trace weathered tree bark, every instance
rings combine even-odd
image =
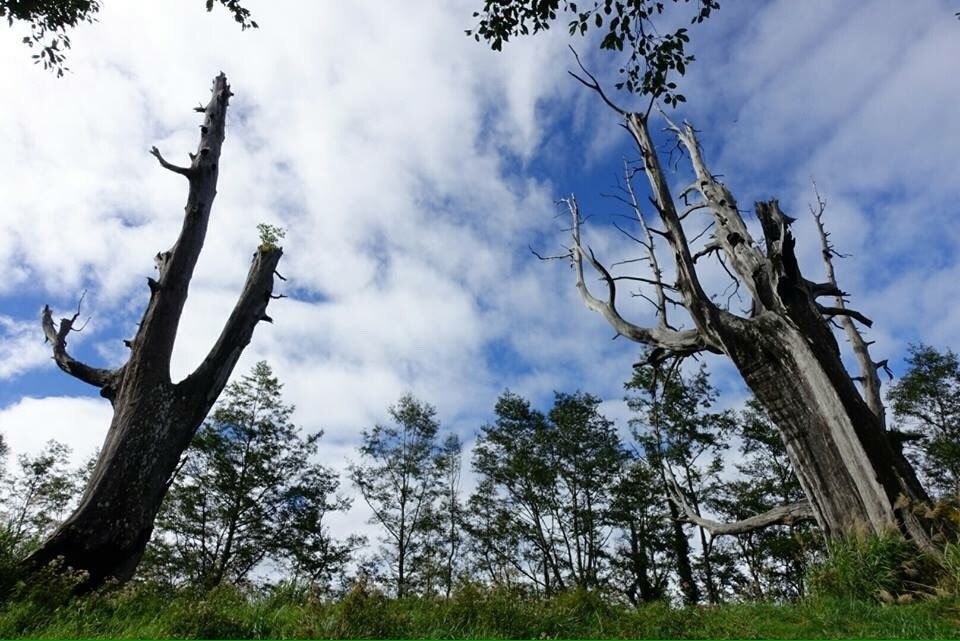
[[[593,76],[577,77],[624,117],[624,125],[638,146],[652,193],[651,200],[664,229],[655,231],[668,243],[676,266],[677,280],[672,286],[662,282],[657,268],[654,279],[635,279],[655,286],[659,297],[657,326],[641,327],[624,320],[615,306],[617,278],[580,241],[581,216],[575,200],[567,201],[573,220],[573,242],[569,255],[575,269],[577,287],[587,307],[601,313],[621,336],[653,347],[651,359],[658,362],[706,350],[728,356],[777,426],[817,523],[829,539],[862,527],[878,533],[895,527],[924,550],[932,548],[927,526],[918,519],[913,508],[929,499],[910,466],[892,445],[883,423],[882,406],[870,380],[865,401],[841,361],[839,346],[827,320],[835,317],[869,323],[868,319],[845,306],[832,274],[830,282],[818,284],[805,279],[798,268],[790,226],[794,220],[782,213],[776,200],[755,203],[763,234],[763,246],[754,241],[732,194],[707,168],[691,125],[678,126],[664,117],[691,162],[696,180],[680,194],[684,200],[693,193],[701,199],[680,211],[669,187],[648,128],[648,115],[623,111],[608,99]],[[751,294],[752,310],[747,318],[717,304],[702,289],[697,271],[697,260],[716,254],[732,277]],[[697,211],[709,212],[712,225],[712,240],[700,251],[693,253],[682,221]],[[667,322],[663,293],[665,288],[677,292],[693,327],[679,331]],[[594,297],[586,286],[582,264],[586,258],[608,287],[605,299]],[[858,358],[876,371],[863,340],[854,343]],[[757,520],[771,523],[799,515],[795,508]],[[821,307],[816,298],[827,295],[838,297],[837,307]],[[652,235],[638,241],[652,253]]]
[[[53,346],[53,358],[62,370],[101,389],[100,394],[112,402],[114,415],[97,463],[77,509],[24,563],[26,571],[34,571],[59,558],[65,566],[88,574],[82,588],[91,589],[111,578],[123,583],[133,575],[151,534],[156,514],[184,450],[224,387],[240,355],[260,320],[270,321],[265,311],[272,294],[273,279],[282,249],[263,243],[254,255],[243,291],[213,348],[199,366],[183,382],[171,382],[170,359],[190,281],[204,241],[216,187],[230,89],[223,73],[214,80],[210,103],[196,109],[204,114],[199,146],[188,167],[178,167],[167,162],[154,147],[152,152],[163,167],[188,178],[189,188],[186,211],[180,235],[170,250],[156,254],[157,278],[149,278],[150,299],[135,337],[127,343],[131,353],[127,362],[116,370],[96,369],[74,360],[67,352],[66,340],[78,315],[55,326],[49,306],[41,314],[44,333]]]

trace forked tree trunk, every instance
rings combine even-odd
[[[660,362],[704,351],[728,355],[779,430],[794,469],[809,500],[808,504],[783,506],[740,523],[722,524],[700,517],[674,489],[688,520],[719,534],[732,534],[812,515],[829,539],[860,529],[880,533],[895,527],[923,549],[932,549],[929,525],[920,521],[913,509],[929,500],[912,469],[886,433],[876,371],[881,364],[870,361],[866,343],[853,324],[854,319],[869,326],[870,321],[845,305],[830,263],[831,249],[820,226],[829,281],[818,283],[805,279],[798,268],[790,226],[793,220],[782,213],[776,200],[756,203],[756,213],[763,231],[763,246],[754,241],[731,193],[708,171],[691,125],[677,126],[664,117],[692,164],[696,180],[681,193],[685,207],[681,211],[670,191],[649,131],[646,115],[622,111],[605,96],[596,80],[587,73],[588,79],[577,77],[624,117],[625,125],[637,144],[652,193],[651,201],[664,228],[658,231],[673,253],[677,276],[676,283],[663,283],[653,239],[630,181],[634,173],[628,168],[624,200],[632,206],[646,235],[637,239],[646,250],[653,277],[636,279],[655,289],[658,324],[642,328],[623,319],[615,306],[617,280],[580,241],[580,212],[574,198],[566,200],[573,218],[573,245],[570,252],[581,296],[588,307],[601,313],[621,336],[652,346],[651,360]],[[752,310],[748,316],[737,315],[714,301],[701,289],[696,261],[717,254],[730,275],[751,294]],[[855,378],[846,371],[829,319],[840,317],[853,344],[861,371]],[[711,241],[700,251],[692,252],[684,227],[685,218],[705,213],[713,225]],[[586,285],[582,266],[584,259],[598,272],[608,289],[605,298],[594,297]],[[679,331],[667,319],[670,296],[688,312],[693,328]],[[821,296],[833,297],[837,304],[829,307],[816,302]],[[865,383],[863,396],[856,388],[855,379]]]
[[[62,320],[56,328],[48,306],[42,316],[44,333],[53,346],[54,359],[62,370],[101,389],[101,394],[112,402],[114,415],[94,470],[77,509],[25,562],[25,569],[33,572],[56,560],[71,569],[88,573],[82,588],[93,588],[112,578],[123,583],[133,575],[153,530],[154,520],[185,449],[225,385],[244,347],[249,343],[256,323],[270,318],[264,314],[272,293],[273,279],[282,249],[263,243],[254,255],[244,289],[218,340],[199,367],[184,380],[175,384],[170,377],[170,357],[192,274],[203,244],[216,187],[230,89],[223,73],[214,80],[211,101],[196,110],[204,113],[199,148],[188,167],[178,167],[165,161],[155,147],[152,152],[163,167],[188,178],[189,191],[182,231],[172,249],[156,255],[158,277],[148,279],[151,296],[136,336],[128,343],[130,359],[117,370],[94,369],[72,358],[66,350],[66,339],[78,315]]]

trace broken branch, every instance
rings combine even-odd
[[[149,152],[156,158],[162,167],[171,171],[189,178],[194,174],[192,168],[187,168],[172,164],[164,159],[156,146],[153,146]]]
[[[283,254],[280,247],[270,247],[255,254],[242,292],[216,343],[198,368],[179,384],[200,397],[196,399],[205,413],[220,394],[244,348],[250,342],[256,324],[261,321],[273,321],[266,314],[266,308],[273,295],[273,278],[277,264]]]
[[[825,306],[817,304],[817,306],[820,312],[828,317],[839,316],[846,316],[855,319],[867,327],[872,327],[873,321],[858,311],[843,307]]]
[[[52,343],[53,357],[59,369],[84,382],[102,389],[110,386],[118,372],[114,370],[95,368],[85,364],[75,359],[68,353],[66,338],[71,331],[79,331],[83,328],[75,328],[74,324],[80,314],[79,303],[78,310],[71,318],[62,318],[57,328],[52,317],[52,310],[48,304],[44,306],[41,316],[41,322],[46,341]]]
[[[730,522],[721,522],[705,518],[698,514],[689,504],[683,494],[672,473],[667,471],[668,499],[682,511],[681,520],[701,527],[709,532],[715,537],[726,535],[735,535],[744,534],[775,525],[788,525],[801,521],[813,521],[815,517],[809,501],[803,501],[777,506],[765,512],[741,520]]]

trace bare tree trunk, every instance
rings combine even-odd
[[[170,359],[189,284],[203,244],[216,188],[227,106],[231,93],[224,74],[214,80],[211,101],[196,110],[204,113],[199,147],[188,168],[169,164],[154,147],[152,152],[163,167],[188,178],[189,190],[183,226],[173,249],[156,255],[159,277],[147,279],[152,294],[135,338],[127,343],[131,352],[127,363],[115,370],[95,369],[73,359],[66,351],[66,339],[78,315],[55,326],[49,306],[44,309],[42,320],[46,337],[53,345],[54,359],[62,370],[101,389],[101,395],[112,402],[114,415],[97,463],[77,509],[24,564],[30,572],[60,558],[65,566],[88,574],[84,588],[96,587],[111,577],[123,583],[133,575],[151,534],[156,515],[182,455],[226,383],[244,347],[248,344],[258,321],[270,320],[265,311],[272,294],[273,276],[283,250],[265,242],[254,255],[244,289],[217,342],[197,369],[181,382],[172,383],[169,371]]]
[[[782,213],[776,200],[755,203],[763,234],[763,247],[753,239],[732,194],[707,168],[693,128],[685,122],[681,127],[664,118],[692,165],[696,180],[680,194],[699,198],[680,211],[670,190],[648,129],[647,115],[623,111],[606,97],[595,78],[585,71],[587,79],[576,76],[623,116],[625,126],[637,144],[651,188],[653,205],[664,228],[657,231],[669,246],[675,262],[677,279],[674,284],[663,283],[657,270],[653,279],[635,279],[657,288],[658,325],[649,328],[635,325],[622,318],[615,306],[616,279],[580,241],[581,217],[575,199],[566,200],[573,217],[573,245],[570,252],[581,296],[588,307],[601,313],[621,336],[653,346],[650,359],[655,363],[707,350],[728,356],[777,426],[814,516],[829,539],[865,527],[876,533],[895,527],[923,549],[933,549],[928,531],[912,509],[929,499],[910,466],[890,443],[880,410],[870,407],[876,397],[863,398],[843,365],[838,344],[827,320],[844,316],[869,326],[870,321],[853,309],[819,305],[818,296],[842,296],[834,281],[818,284],[802,277],[794,252],[795,242],[789,227],[794,220]],[[702,289],[697,272],[697,260],[714,255],[733,279],[750,293],[753,309],[747,318],[719,305]],[[683,221],[696,212],[706,212],[712,224],[712,239],[701,251],[692,252]],[[679,298],[694,327],[680,331],[668,322],[664,290]],[[582,264],[584,259],[599,273],[608,291],[604,299],[594,297],[586,286]],[[856,343],[857,357],[873,366],[863,342]],[[653,243],[639,241],[652,255]],[[754,517],[754,525],[763,524],[764,518]],[[783,522],[782,508],[774,517]]]

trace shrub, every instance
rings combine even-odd
[[[809,579],[811,595],[817,598],[851,599],[865,601],[886,600],[915,591],[921,561],[915,548],[896,531],[878,535],[856,533],[828,544],[829,558],[811,568]]]

